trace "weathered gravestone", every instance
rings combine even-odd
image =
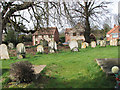
[[[81,48],[86,48],[86,42],[83,42],[81,46]]]
[[[100,41],[102,40],[97,40],[97,45],[100,45]]]
[[[103,47],[107,46],[106,45],[106,41],[105,40],[101,40],[100,42],[100,46]]]
[[[120,41],[118,41],[118,45],[120,46]]]
[[[1,44],[0,47],[0,59],[10,59],[9,56],[8,52],[7,47],[5,44]]]
[[[77,51],[78,52],[79,51],[78,46],[78,42],[76,40],[72,40],[69,42],[69,46],[72,52],[73,51]]]
[[[91,42],[91,47],[94,48],[96,47],[96,42],[94,41]]]
[[[49,52],[51,53],[55,53],[53,52],[57,51],[57,43],[53,40],[48,43],[49,48]]]
[[[86,47],[90,46],[89,45],[89,43],[85,42],[86,43]]]
[[[25,47],[23,43],[19,43],[17,46],[17,50],[15,51],[17,51],[17,55],[18,59],[26,58],[25,57],[26,52]]]
[[[117,46],[118,44],[118,40],[116,39],[114,39],[114,46]]]
[[[13,49],[14,47],[13,43],[9,43],[8,46],[9,49]]]
[[[117,46],[118,44],[118,43],[117,39],[114,39],[110,40],[110,45],[113,46]]]
[[[38,45],[37,48],[37,52],[42,53],[44,53],[44,49],[42,45]]]

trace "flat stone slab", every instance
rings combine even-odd
[[[105,72],[107,74],[113,74],[111,71],[112,67],[114,66],[118,66],[120,69],[120,58],[107,58],[103,59],[96,59],[97,64],[100,66],[104,73]]]
[[[39,74],[46,66],[47,65],[33,65],[33,68],[35,72],[35,74]]]

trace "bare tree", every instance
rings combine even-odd
[[[0,2],[1,8],[1,12],[2,16],[1,14],[2,20],[1,19],[2,23],[2,29],[0,31],[0,45],[2,42],[2,35],[3,29],[6,33],[7,32],[7,28],[6,28],[8,23],[10,23],[13,28],[14,26],[15,31],[20,32],[29,33],[29,32],[33,33],[36,30],[41,27],[44,27],[42,26],[46,23],[48,27],[49,21],[49,10],[52,9],[54,4],[50,2],[44,2],[40,1],[42,2],[37,1],[31,2],[25,2],[21,0],[22,1],[16,1],[12,0],[14,1],[10,1],[8,2],[2,1]],[[34,26],[34,30],[29,30],[26,28],[24,23],[23,22],[31,23],[29,22],[32,21]],[[32,20],[28,20],[28,17],[25,17],[21,14],[17,12],[21,12],[20,11],[28,12],[29,16],[30,14],[30,19]],[[20,20],[17,19],[19,18]]]
[[[68,2],[63,2],[64,6],[64,8],[67,18],[69,18],[72,23],[77,21],[75,21],[76,19],[79,23],[81,21],[85,29],[84,35],[85,37],[85,41],[89,43],[90,43],[90,38],[91,28],[90,24],[92,24],[89,22],[96,22],[96,21],[100,22],[100,16],[103,14],[105,15],[106,12],[108,12],[106,8],[107,6],[107,4],[111,3],[109,2],[94,0],[83,0],[85,1],[78,0],[80,1],[70,3]],[[103,11],[104,13],[102,13]],[[67,7],[68,6],[70,7]]]

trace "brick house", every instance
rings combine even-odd
[[[40,44],[40,40],[46,40],[48,42],[51,40],[53,40],[57,42],[59,41],[59,33],[57,27],[49,27],[47,28],[42,28],[38,30],[34,33],[33,34],[32,38],[33,40],[33,46],[36,45]]]
[[[120,39],[120,26],[116,25],[114,25],[114,27],[109,31],[108,31],[106,35],[107,41],[110,41],[112,39]]]
[[[82,27],[80,23],[79,23],[72,28],[66,28],[65,33],[65,42],[68,42],[72,39],[80,40],[85,41],[84,34],[84,28]]]

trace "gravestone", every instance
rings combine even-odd
[[[102,40],[97,40],[97,45],[100,45],[100,41]]]
[[[0,59],[10,59],[9,56],[7,46],[5,44],[1,44],[0,47]]]
[[[114,39],[114,46],[117,46],[118,44],[118,43],[117,39]]]
[[[17,43],[17,51],[16,49],[17,54],[17,58],[20,59],[25,58],[25,56],[26,52],[25,47],[23,43],[19,43],[18,45]]]
[[[106,45],[110,45],[110,41],[106,41]]]
[[[77,40],[78,44],[79,49],[80,48],[82,44],[83,41],[81,40]]]
[[[118,41],[118,45],[120,46],[120,41]]]
[[[105,40],[101,40],[100,42],[100,46],[103,47],[107,46],[106,45],[106,41]]]
[[[72,40],[69,42],[69,46],[71,50],[72,51],[79,51],[78,46],[78,42],[76,40]]]
[[[57,43],[53,40],[51,40],[48,44],[49,48],[49,52],[51,53],[55,53],[53,52],[57,51]]]
[[[113,46],[113,40],[110,40],[110,46]]]
[[[9,49],[13,49],[14,47],[13,43],[9,43],[8,46]]]
[[[110,46],[117,46],[118,44],[118,43],[117,39],[113,39],[111,40],[110,41]]]
[[[81,48],[86,48],[86,42],[83,42],[81,46]]]
[[[86,43],[86,47],[90,46],[89,45],[89,43],[85,42]]]
[[[44,53],[44,49],[42,45],[38,45],[37,48],[37,52]]]
[[[91,47],[94,48],[96,47],[96,42],[94,41],[91,42]]]

